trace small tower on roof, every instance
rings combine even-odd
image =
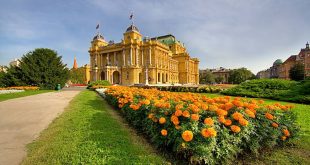
[[[74,56],[74,60],[73,69],[77,69],[78,67],[77,61],[76,60],[76,56]]]
[[[131,25],[127,28],[125,33],[124,34],[124,39],[125,43],[130,43],[136,40],[139,41],[143,40],[142,39],[142,36],[139,31],[139,30],[134,24],[134,17],[133,12],[132,12],[129,18],[131,21]]]
[[[306,45],[306,49],[309,49],[309,43],[307,41]]]

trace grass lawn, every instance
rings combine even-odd
[[[310,125],[309,127],[310,119],[310,105],[299,104],[291,103],[280,101],[265,99],[261,99],[264,100],[266,104],[272,104],[277,102],[283,104],[290,104],[294,105],[293,111],[296,112],[298,118],[297,121],[301,128],[301,135],[299,139],[295,139],[293,142],[293,146],[286,147],[282,148],[278,148],[273,151],[269,153],[264,153],[258,158],[250,158],[243,161],[247,161],[241,163],[262,164],[310,164]],[[213,97],[222,96],[224,95],[216,94],[203,94],[210,97]]]
[[[4,101],[10,99],[22,97],[33,95],[44,93],[49,92],[55,91],[53,90],[29,90],[24,92],[10,93],[4,94],[0,94],[0,101]]]
[[[165,164],[165,159],[156,153],[156,151],[151,147],[141,138],[136,135],[132,130],[122,123],[122,119],[109,107],[107,103],[94,92],[86,90],[83,91],[71,101],[69,106],[65,110],[62,115],[53,121],[46,130],[44,130],[36,141],[28,145],[28,156],[23,160],[22,164],[106,164]]]

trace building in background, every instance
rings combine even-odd
[[[0,72],[7,72],[7,70],[6,66],[4,66],[0,65]]]
[[[205,69],[199,70],[199,77],[205,77],[207,73],[207,72],[211,72],[213,75],[216,81],[217,78],[218,79],[222,81],[218,82],[219,83],[228,83],[229,75],[229,74],[231,70],[232,69],[228,69],[221,67],[220,68],[210,69]]]
[[[91,42],[91,46],[89,50],[90,57],[91,81],[100,80],[107,80],[114,84],[128,85],[139,84],[199,84],[199,68],[198,70],[199,60],[196,58],[191,58],[184,45],[172,35],[168,35],[151,38],[145,37],[142,40],[142,36],[138,28],[132,23],[125,31],[122,41],[118,43],[114,43],[114,41],[106,42],[104,37],[98,32]]]
[[[11,66],[17,66],[17,68],[20,64],[20,61],[17,59],[15,59],[8,64]]]
[[[76,59],[76,57],[74,57],[74,60],[73,69],[77,69],[78,67]]]
[[[260,78],[278,78],[285,79],[289,80],[290,79],[289,75],[289,71],[295,64],[300,63],[304,65],[305,77],[310,77],[310,51],[309,44],[307,41],[306,46],[306,47],[301,49],[298,55],[292,55],[287,59],[283,62],[279,59],[274,62],[272,67],[269,68],[269,69],[258,72],[257,77]]]

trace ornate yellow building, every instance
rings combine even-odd
[[[176,40],[173,35],[168,35],[152,38],[145,37],[144,40],[137,27],[132,24],[127,29],[121,42],[120,43],[106,42],[103,36],[99,33],[95,36],[91,42],[91,46],[89,50],[90,58],[91,81],[100,80],[107,80],[114,84],[128,85],[141,84],[199,84],[199,68],[198,70],[199,60],[196,58],[191,58],[183,44]]]

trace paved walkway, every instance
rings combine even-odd
[[[22,160],[26,155],[26,144],[30,143],[37,138],[42,130],[48,127],[48,126],[58,115],[62,113],[64,109],[68,104],[70,100],[80,92],[80,90],[65,90],[67,91],[56,92],[52,92],[30,96],[8,100],[6,101],[0,102],[0,165],[13,165],[20,164]]]

